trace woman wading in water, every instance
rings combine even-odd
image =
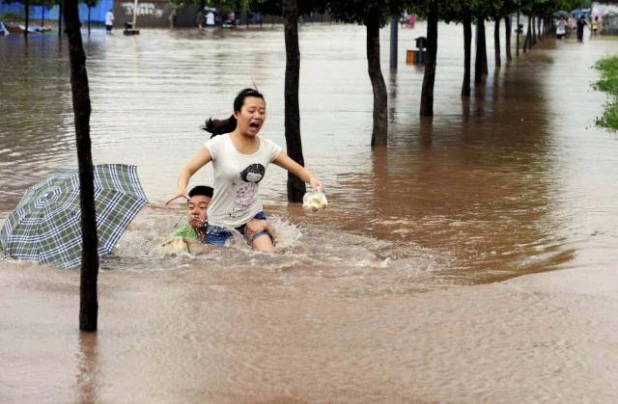
[[[190,178],[201,168],[211,162],[213,163],[215,192],[208,209],[208,225],[206,233],[206,243],[221,246],[233,235],[232,231],[236,230],[247,237],[254,249],[261,251],[273,251],[273,242],[267,231],[268,225],[258,193],[260,182],[264,177],[268,164],[273,163],[287,170],[317,190],[322,189],[322,183],[309,171],[294,161],[275,143],[267,139],[262,139],[258,136],[266,117],[266,107],[263,95],[255,89],[244,89],[234,99],[234,114],[226,120],[208,120],[205,129],[213,135],[181,171],[178,179],[176,192],[165,204],[182,197],[187,198],[187,188]]]

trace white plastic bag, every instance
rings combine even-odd
[[[328,206],[328,202],[325,195],[322,191],[310,191],[305,193],[303,197],[303,209],[308,212],[314,212],[322,209]]]

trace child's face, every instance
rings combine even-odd
[[[194,195],[189,201],[187,206],[189,219],[189,225],[195,228],[202,227],[207,221],[207,211],[211,198],[207,196],[201,195]]]

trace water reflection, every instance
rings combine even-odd
[[[77,377],[76,397],[75,402],[84,403],[93,403],[98,402],[99,396],[99,367],[97,333],[85,333],[83,332],[79,334],[79,358],[77,362],[79,366]]]
[[[54,164],[60,164],[73,160],[74,138],[67,123],[72,122],[71,117],[72,112],[69,81],[67,74],[68,61],[57,41],[53,38],[41,35],[31,38],[25,46],[21,37],[13,35],[2,39],[1,45],[3,86],[0,101],[3,119],[0,128],[0,178],[8,179],[3,184],[3,191],[8,196],[0,201],[0,210],[11,209],[23,194],[25,179],[32,184],[55,169]]]
[[[542,94],[542,79],[528,69],[506,68],[499,69],[481,86],[475,87],[475,96],[462,102],[462,114],[419,119],[411,128],[398,127],[396,132],[391,134],[391,146],[388,151],[378,150],[373,153],[373,177],[369,180],[353,181],[347,185],[357,189],[372,183],[365,191],[373,191],[374,198],[363,199],[365,209],[373,213],[370,230],[377,238],[417,243],[424,247],[441,251],[455,258],[456,264],[446,272],[453,276],[468,274],[464,277],[479,282],[506,278],[513,275],[552,269],[573,258],[574,249],[564,243],[559,223],[552,222],[548,214],[554,209],[550,202],[553,198],[548,169],[552,162],[548,155],[550,142],[549,113]]]

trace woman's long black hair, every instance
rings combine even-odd
[[[209,118],[205,123],[202,129],[212,134],[211,138],[215,136],[231,132],[235,130],[237,125],[237,121],[233,114],[229,118],[221,120]],[[264,98],[263,94],[252,88],[246,88],[239,92],[234,101],[233,108],[234,106],[234,112],[239,112],[244,104],[245,98],[250,97]]]

